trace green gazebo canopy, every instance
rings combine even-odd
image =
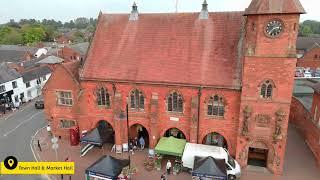
[[[155,148],[155,152],[158,154],[169,155],[182,157],[186,143],[186,140],[184,139],[178,139],[171,136],[169,137],[162,137],[158,143]]]

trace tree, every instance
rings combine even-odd
[[[306,36],[310,36],[314,33],[313,32],[310,26],[304,25],[300,27],[300,35],[306,37]]]
[[[88,19],[84,17],[79,17],[81,18],[77,18],[75,21],[75,27],[78,29],[82,29],[86,28],[89,24],[89,20]]]
[[[0,28],[0,44],[21,44],[23,43],[22,38],[22,36],[20,32],[19,33],[17,29],[7,26],[3,26],[5,27]]]
[[[73,35],[73,39],[72,37],[73,42],[78,43],[84,42],[85,41],[85,37],[83,33],[79,31],[76,31]]]
[[[42,41],[46,36],[45,31],[43,27],[38,25],[27,25],[22,27],[22,32],[23,40],[24,44],[33,44]]]

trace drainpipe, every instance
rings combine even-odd
[[[199,86],[198,91],[198,114],[197,129],[197,140],[196,141],[198,145],[199,137],[199,132],[200,118],[200,106],[201,102],[200,104],[201,100],[200,102],[202,93],[201,90],[202,92],[202,88],[203,87]]]

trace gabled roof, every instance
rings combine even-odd
[[[50,68],[46,66],[43,66],[41,67],[27,71],[22,73],[23,81],[25,83],[35,79],[37,79],[51,73],[51,69]]]
[[[233,88],[237,87],[236,82],[239,82],[241,71],[239,66],[241,58],[239,58],[239,44],[243,21],[243,12],[218,12],[209,14],[208,20],[199,20],[199,13],[139,14],[139,19],[136,21],[129,21],[128,14],[101,14],[98,23],[97,28],[82,71],[81,78],[86,79],[113,81],[124,81],[154,83],[179,84],[213,86],[227,88]]]
[[[80,43],[69,45],[66,46],[68,47],[75,50],[76,51],[82,55],[85,55],[87,52],[89,46],[89,42],[82,42],[84,43]]]
[[[49,56],[47,57],[42,60],[36,63],[39,64],[58,64],[64,62],[64,61],[63,59],[56,56]]]
[[[20,78],[22,76],[14,69],[9,68],[6,63],[1,63],[0,66],[0,84],[10,81]]]
[[[248,8],[246,9],[245,14],[246,15],[266,14],[302,14],[306,13],[304,9],[299,0],[252,0],[252,1]]]

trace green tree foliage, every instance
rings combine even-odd
[[[17,30],[13,28],[8,26],[3,26],[5,27],[0,28],[0,44],[23,44],[22,37],[22,36]]]
[[[22,35],[24,44],[33,44],[39,42],[40,42],[45,39],[46,35],[46,33],[43,27],[39,25],[26,25],[22,27]]]
[[[304,21],[304,22],[300,24],[299,32],[299,36],[303,36],[305,37],[310,36],[308,37],[312,36],[310,37],[319,36],[320,34],[320,22],[311,20],[308,20]]]
[[[75,33],[74,31],[72,38],[73,42],[78,43],[84,42],[85,41],[85,37],[83,33],[80,31],[76,31]]]
[[[81,17],[74,20],[69,20],[71,21],[63,23],[60,21],[56,21],[53,19],[44,19],[40,21],[35,19],[21,19],[20,21],[16,21],[12,18],[7,24],[0,24],[0,44],[21,44],[25,45],[32,44],[43,41],[51,42],[57,37],[63,33],[73,32],[74,30],[73,36],[74,42],[79,42],[88,41],[90,34],[93,34],[96,26],[97,19],[92,18],[88,19],[88,18]]]

